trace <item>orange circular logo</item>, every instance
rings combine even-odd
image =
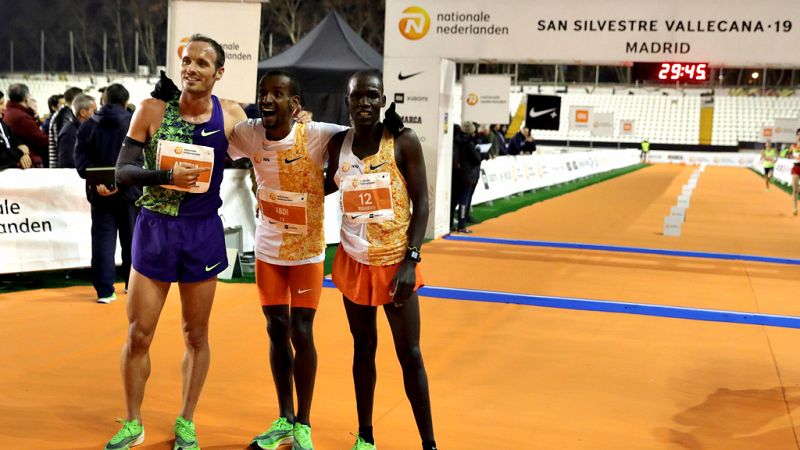
[[[183,152],[183,148],[179,146],[176,146],[174,150],[175,154],[182,154]]]
[[[262,162],[262,158],[260,156],[256,155],[255,157],[254,155],[254,162],[256,163],[260,163]]]
[[[278,198],[277,197],[276,193],[272,192],[270,192],[269,196],[270,200],[274,201]]]
[[[352,187],[354,188],[358,187],[359,183],[360,182],[356,179],[353,179],[352,182]]]
[[[430,29],[430,18],[428,14],[423,8],[416,6],[412,6],[403,10],[401,18],[399,22],[399,31],[404,37],[410,40],[418,40],[424,37]]]
[[[477,94],[473,93],[469,93],[467,97],[466,102],[468,105],[472,106],[476,105],[479,101],[479,98]]]
[[[178,50],[177,48],[178,58],[182,60],[182,54],[184,49],[188,43],[189,41],[189,37],[184,37],[179,41]]]
[[[342,166],[342,171],[345,172],[349,172],[350,168],[351,168],[350,164],[347,162],[345,162]]]

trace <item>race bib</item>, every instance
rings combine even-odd
[[[163,140],[159,140],[157,148],[156,169],[161,170],[168,170],[172,169],[176,166],[181,166],[185,168],[209,168],[208,171],[200,173],[196,186],[188,188],[184,188],[172,185],[161,185],[161,187],[168,189],[193,193],[204,193],[208,191],[213,170],[214,164],[214,149],[211,147],[181,143]]]
[[[391,188],[391,177],[389,173],[372,173],[345,177],[340,185],[341,197],[341,205],[345,220],[355,223],[381,223],[395,218]]]
[[[268,224],[272,228],[283,233],[298,234],[307,234],[307,193],[296,193],[271,189],[264,187],[259,189],[258,193],[260,208],[263,215],[263,222]]]

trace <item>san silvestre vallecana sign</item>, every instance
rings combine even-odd
[[[388,0],[386,12],[386,36],[385,55],[389,57],[440,57],[459,60],[483,59],[527,62],[557,62],[590,64],[669,61],[706,62],[716,66],[800,66],[800,52],[791,51],[800,43],[800,9],[797,0],[766,0],[755,4],[749,0],[579,0],[560,2],[549,0]]]

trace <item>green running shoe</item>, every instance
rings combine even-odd
[[[367,442],[362,438],[359,436],[357,436],[357,439],[354,445],[351,450],[376,450],[376,448],[375,444],[371,444]]]
[[[280,446],[284,444],[293,444],[294,440],[294,425],[284,417],[280,417],[274,421],[269,429],[263,433],[253,438],[251,445],[266,450],[275,450]],[[310,435],[309,442],[310,444]]]
[[[135,419],[129,421],[124,419],[117,419],[117,422],[122,423],[122,427],[111,439],[105,446],[105,450],[129,450],[131,447],[139,445],[144,442],[145,434],[143,425],[140,424],[139,420]]]
[[[174,427],[175,441],[173,448],[173,450],[200,450],[196,437],[195,427],[194,423],[179,416],[176,420]]]
[[[307,425],[298,422],[294,424],[293,434],[294,440],[292,450],[313,450],[313,445],[311,437],[311,427]]]

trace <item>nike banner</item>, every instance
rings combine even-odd
[[[551,130],[558,130],[561,113],[561,100],[560,96],[541,95],[528,95],[525,120],[525,126],[530,129]]]

